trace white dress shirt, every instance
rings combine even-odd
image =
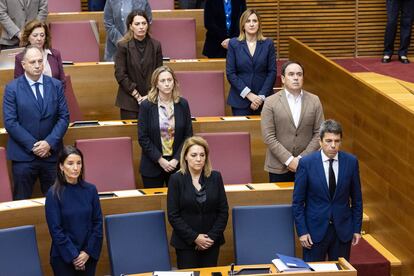
[[[326,181],[329,190],[329,162],[330,158],[324,154],[323,150],[321,150],[322,162],[323,162],[324,170]],[[333,159],[334,160],[332,165],[335,176],[335,181],[337,185],[338,179],[338,170],[339,166],[338,155],[337,153]]]

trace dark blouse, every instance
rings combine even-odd
[[[46,205],[45,203],[46,218],[50,234],[52,238],[51,257],[56,257],[60,256],[66,263],[70,263],[79,255],[80,251],[84,251],[89,254],[91,258],[98,260],[101,251],[103,235],[102,218],[102,214],[98,194],[95,186],[84,181],[82,181],[77,184],[65,184],[59,199],[51,187],[46,196]]]
[[[171,245],[178,249],[194,249],[195,244],[194,242],[199,234],[207,234],[215,243],[220,245],[224,243],[224,237],[223,233],[226,227],[228,218],[228,205],[221,174],[216,171],[212,171],[210,177],[200,179],[201,183],[205,190],[205,200],[202,204],[197,201],[197,191],[192,183],[192,179],[190,174],[182,174],[179,172],[171,175],[168,186],[167,203],[168,219],[173,229],[171,240]]]

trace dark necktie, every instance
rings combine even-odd
[[[37,82],[33,85],[35,85],[36,95],[37,101],[41,110],[43,109],[43,98],[40,92],[39,85],[40,87],[40,83]]]
[[[329,159],[329,191],[331,199],[333,199],[335,193],[336,185],[335,176],[333,168],[333,163],[334,159]]]

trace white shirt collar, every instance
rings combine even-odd
[[[31,86],[35,84],[36,83],[41,83],[43,86],[43,74],[41,74],[41,75],[37,81],[34,81],[28,77],[26,73],[25,72],[25,77],[29,84],[29,86]]]
[[[330,160],[331,158],[330,158],[324,154],[326,153],[323,152],[323,150],[320,150],[322,158],[322,161],[325,162]],[[337,161],[338,161],[338,152],[332,159],[333,159]]]
[[[300,94],[296,97],[290,92],[285,88],[284,90],[285,90],[287,98],[291,98],[295,100],[297,100],[303,97],[303,90],[301,90]]]

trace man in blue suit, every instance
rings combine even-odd
[[[4,124],[9,136],[7,147],[7,156],[12,162],[12,170],[14,186],[13,198],[16,200],[30,198],[32,193],[34,183],[39,178],[43,195],[47,192],[49,187],[53,184],[56,176],[56,166],[57,156],[63,145],[63,137],[67,129],[69,121],[69,115],[62,85],[60,81],[47,76],[43,74],[43,56],[40,50],[34,46],[29,46],[24,50],[22,64],[26,73],[6,85],[3,101],[3,112]]]
[[[339,150],[342,139],[342,126],[334,120],[328,120],[322,123],[320,130],[320,145],[322,149],[304,157],[300,160],[296,175],[293,197],[293,211],[296,228],[303,251],[303,257],[305,261],[324,261],[327,255],[329,260],[337,260],[340,256],[349,259],[351,244],[355,245],[359,243],[362,223],[362,196],[360,182],[358,161],[355,156]]]

